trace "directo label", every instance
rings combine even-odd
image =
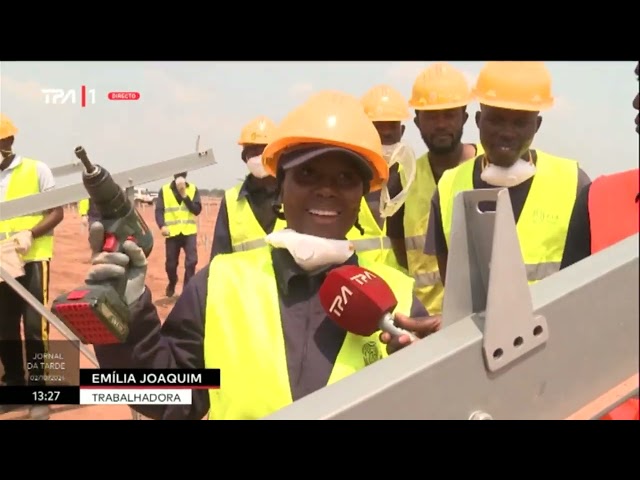
[[[109,92],[107,96],[109,100],[139,100],[140,98],[140,93],[138,92]]]

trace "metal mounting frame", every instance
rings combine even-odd
[[[438,332],[342,380],[313,393],[270,415],[264,420],[317,419],[566,419],[580,409],[638,372],[639,346],[639,235],[635,235],[531,286],[526,294],[510,283],[522,280],[523,260],[517,259],[508,239],[514,235],[515,225],[499,214],[508,204],[501,200],[494,215],[468,213],[484,195],[465,191],[455,202],[444,309],[443,328]],[[549,338],[523,356],[513,356],[508,364],[494,364],[493,371],[484,359],[485,348],[506,342],[522,328],[529,328],[540,317],[547,319]],[[519,328],[505,324],[515,317],[495,309],[485,312],[489,325],[478,312],[495,303],[481,295],[501,286],[507,305],[522,303],[533,306],[519,309]],[[479,231],[491,231],[490,222],[494,224],[492,252],[512,258],[511,270],[518,272],[508,277],[494,254],[492,264],[493,279],[484,280],[476,262],[488,262],[487,246]],[[505,331],[489,333],[487,327]],[[479,248],[485,248],[484,254],[476,255]]]
[[[61,177],[82,172],[83,168],[82,164],[78,161],[73,163],[56,167],[52,167],[51,170],[54,177]]]
[[[444,303],[443,327],[475,313],[479,323],[484,323],[483,350],[486,364],[490,371],[495,372],[547,342],[549,335],[547,323],[543,316],[533,314],[533,308],[526,271],[517,234],[510,197],[507,189],[488,189],[465,192],[454,199],[454,211],[458,212],[457,219],[452,226]],[[481,211],[479,205],[483,202],[496,202],[495,211]]]
[[[212,150],[199,151],[200,137],[199,134],[196,141],[196,152],[191,154],[113,174],[114,179],[129,195],[133,195],[133,187],[137,185],[151,182],[172,176],[177,171],[188,171],[200,169],[217,163]],[[83,183],[74,185],[6,202],[0,202],[0,221],[37,212],[79,201],[87,196]],[[85,345],[78,338],[65,324],[37,299],[0,265],[0,277],[69,341],[73,343],[79,350],[95,367],[100,367],[95,354]],[[135,410],[131,409],[133,420],[138,420],[142,418]]]

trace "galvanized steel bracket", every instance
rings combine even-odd
[[[491,372],[497,371],[547,342],[549,335],[546,318],[534,314],[527,274],[519,243],[510,197],[507,189],[482,189],[459,193],[454,200],[453,220],[450,241],[443,311],[443,328],[471,315],[483,331],[483,350],[486,367]],[[494,202],[496,208],[489,211],[481,211],[480,204]]]

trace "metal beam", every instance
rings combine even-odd
[[[115,181],[124,189],[138,185],[170,177],[177,171],[190,171],[216,164],[215,158],[211,148],[203,152],[189,154],[154,164],[139,167],[112,175]],[[4,220],[25,215],[68,204],[77,202],[87,197],[87,193],[82,183],[55,189],[50,191],[0,203],[0,220]]]
[[[310,419],[564,419],[638,371],[639,347],[639,287],[638,234],[531,286],[528,295],[519,290],[524,270],[523,258],[506,246],[516,231],[512,216],[500,211],[506,204],[497,193],[498,205],[495,214],[467,215],[478,202],[478,193],[466,192],[456,198],[442,330],[336,383],[316,392],[265,418],[269,420]],[[545,320],[548,338],[520,357],[509,341],[516,328],[538,326],[540,318]],[[494,365],[486,356],[493,353],[496,342],[502,346],[506,360],[503,365]],[[490,246],[484,245],[481,231],[492,221],[495,228]],[[497,308],[492,299],[499,290],[504,306],[515,309],[513,316]],[[514,268],[506,272],[500,264],[510,263]],[[517,314],[516,327],[509,324]],[[493,262],[486,254],[492,252]]]
[[[77,173],[81,173],[83,170],[83,165],[79,162],[75,162],[77,163],[73,163],[61,166],[51,168],[52,174],[53,172],[54,177],[61,177]]]

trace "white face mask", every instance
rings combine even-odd
[[[268,176],[268,174],[265,169],[262,162],[262,156],[258,155],[251,158],[247,160],[246,164],[250,172],[254,177],[259,178],[264,178]]]
[[[284,248],[288,250],[298,265],[307,272],[311,272],[317,270],[333,265],[338,265],[343,263],[351,257],[355,251],[353,243],[347,240],[336,240],[313,236],[299,233],[289,228],[270,233],[265,239],[266,242],[275,248]]]
[[[512,166],[506,168],[494,165],[490,163],[487,166],[481,173],[481,179],[491,185],[498,187],[504,187],[509,188],[520,184],[533,177],[536,172],[536,167],[531,163],[522,159],[518,159]]]
[[[403,182],[403,190],[391,200],[387,184],[383,185],[380,198],[380,213],[383,218],[389,217],[396,213],[405,201],[415,177],[416,169],[416,158],[412,149],[403,143],[399,142],[393,145],[383,145],[383,154],[390,168],[395,164],[399,164],[399,169]]]

